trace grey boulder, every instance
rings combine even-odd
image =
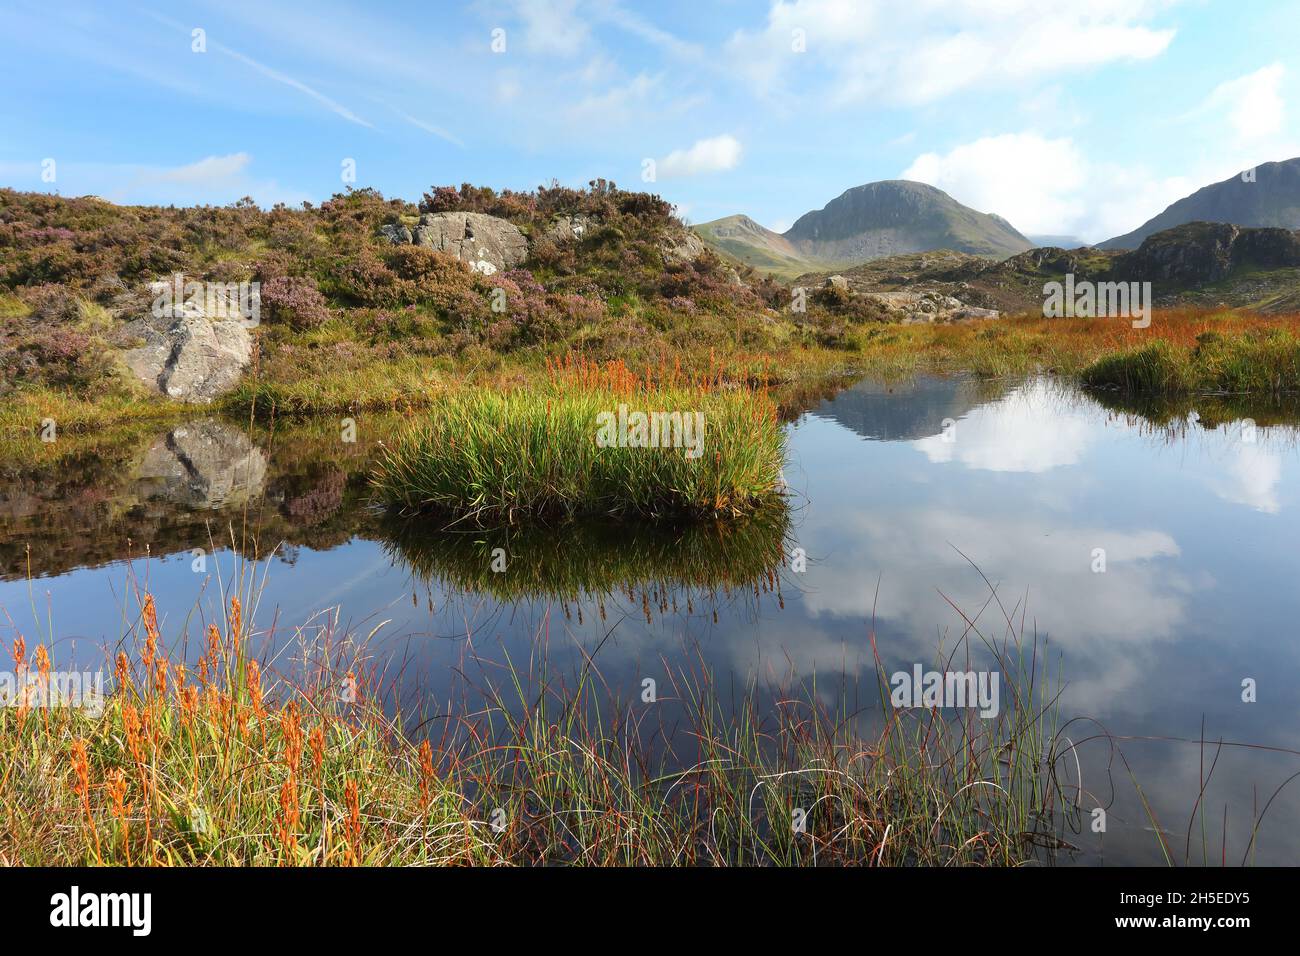
[[[557,243],[579,241],[593,229],[596,223],[591,217],[582,215],[558,216],[552,221],[543,234],[545,238]]]
[[[527,240],[518,228],[506,220],[480,213],[453,212],[449,213],[427,213],[421,216],[412,238],[413,243],[453,255],[470,265],[472,269],[486,275],[515,268],[524,262],[528,253]]]
[[[127,366],[142,382],[166,397],[186,403],[208,403],[235,386],[252,358],[253,336],[241,321],[227,318],[212,320],[198,312],[190,311],[175,317],[157,317],[151,314],[127,324],[123,332],[132,339],[143,340],[143,344],[125,351],[123,358]]]
[[[659,246],[665,266],[672,266],[683,265],[694,261],[705,252],[706,247],[702,240],[692,232],[684,231],[667,233],[660,241]]]

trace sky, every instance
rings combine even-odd
[[[1300,156],[1295,109],[1300,100],[1300,7],[1295,0],[628,0],[500,0],[344,3],[249,0],[84,3],[61,0],[5,0],[0,6],[0,185],[129,203],[226,204],[248,195],[260,204],[318,202],[352,185],[415,201],[433,185],[468,183],[526,190],[555,180],[577,187],[598,176],[665,196],[692,223],[742,212],[778,232],[855,185],[893,177],[926,181],[980,211],[998,213],[1028,235],[1066,235],[1093,242],[1132,230],[1181,196],[1263,162]]]

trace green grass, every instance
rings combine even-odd
[[[1083,369],[1080,378],[1084,385],[1096,388],[1114,388],[1124,392],[1181,393],[1193,388],[1188,364],[1183,354],[1167,342],[1158,340],[1140,348],[1105,356]]]
[[[373,478],[380,499],[405,514],[435,513],[479,524],[510,524],[521,518],[616,515],[656,517],[748,514],[777,492],[784,459],[784,434],[774,406],[765,394],[741,388],[722,390],[683,386],[625,387],[605,379],[589,388],[575,381],[556,381],[527,391],[472,388],[451,393],[433,406],[378,460]],[[600,447],[597,428],[603,414],[617,415],[621,404],[631,412],[679,412],[684,417],[702,415],[703,431],[695,447]]]
[[[1145,346],[1104,356],[1082,370],[1080,378],[1089,387],[1116,389],[1124,393],[1174,395],[1211,392],[1235,394],[1278,395],[1300,391],[1300,339],[1290,329],[1272,328],[1228,336],[1215,331],[1202,332],[1197,338],[1195,346],[1187,349],[1159,339]]]

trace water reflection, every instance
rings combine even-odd
[[[710,521],[679,526],[629,522],[574,522],[557,526],[456,533],[391,516],[383,525],[388,552],[421,581],[442,591],[460,591],[488,595],[500,601],[582,601],[619,593],[653,595],[661,609],[676,601],[679,594],[714,594],[753,590],[778,594],[791,513],[781,502],[739,521]]]
[[[767,686],[818,676],[818,694],[837,689],[825,676],[873,674],[872,632],[887,668],[927,662],[966,633],[999,642],[1013,626],[1048,642],[1050,666],[1065,678],[1062,712],[1087,715],[1124,739],[1124,751],[1161,824],[1182,839],[1200,781],[1200,736],[1279,749],[1226,748],[1203,805],[1228,818],[1228,856],[1245,851],[1257,807],[1295,770],[1300,726],[1300,650],[1290,636],[1300,605],[1294,582],[1294,542],[1300,534],[1300,455],[1295,440],[1300,414],[1283,402],[1245,403],[1221,398],[1142,404],[1113,395],[1083,395],[1046,378],[1022,382],[921,379],[901,385],[858,384],[827,399],[816,396],[790,426],[789,507],[738,525],[669,529],[597,523],[510,533],[447,534],[414,523],[394,524],[368,505],[365,475],[375,448],[403,425],[400,417],[358,416],[358,442],[342,442],[335,421],[281,423],[271,430],[203,419],[171,429],[77,439],[0,458],[0,607],[29,628],[28,554],[59,636],[90,644],[116,638],[126,558],[153,553],[146,570],[172,634],[182,633],[195,601],[211,603],[210,576],[192,571],[189,550],[231,539],[242,554],[277,554],[261,604],[289,625],[333,605],[355,630],[379,629],[372,649],[400,664],[404,694],[446,700],[468,652],[527,660],[545,638],[548,667],[571,668],[595,650],[602,680],[629,695],[688,650],[723,678]],[[1149,819],[1107,745],[1096,739],[1079,747],[1086,789],[1115,793],[1109,833],[1077,835],[1083,861],[1161,862]],[[1294,863],[1300,848],[1300,800],[1284,789],[1259,830],[1256,861]],[[1259,681],[1258,703],[1241,701],[1242,679]]]
[[[232,424],[209,418],[173,428],[149,447],[133,476],[131,493],[144,500],[160,499],[188,510],[218,510],[236,507],[261,494],[267,468],[264,454],[246,435]]]

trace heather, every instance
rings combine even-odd
[[[849,345],[845,331],[864,316],[844,315],[815,301],[807,314],[781,316],[789,290],[749,272],[744,283],[712,252],[678,263],[663,252],[685,233],[664,200],[598,180],[582,190],[553,186],[522,193],[467,186],[435,188],[418,205],[383,197],[372,189],[349,190],[317,206],[259,208],[247,200],[225,207],[174,208],[117,206],[92,197],[73,199],[0,189],[0,363],[6,371],[2,388],[20,399],[26,416],[59,397],[64,402],[153,401],[121,366],[118,350],[134,345],[123,326],[147,313],[153,300],[147,284],[180,273],[189,281],[260,282],[263,302],[255,362],[226,406],[308,411],[391,406],[396,394],[422,401],[423,385],[440,374],[455,378],[511,367],[529,375],[549,358],[576,352],[594,360],[619,357],[638,365],[672,355],[699,363],[711,347],[728,356]],[[485,277],[451,255],[418,246],[389,244],[380,228],[413,223],[422,211],[478,211],[508,219],[530,237],[531,254],[524,266]],[[582,237],[561,242],[546,231],[559,216],[586,222]],[[95,418],[88,410],[68,425]]]

